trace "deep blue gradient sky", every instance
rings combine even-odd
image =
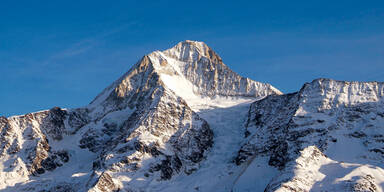
[[[102,90],[125,72],[144,55],[156,50],[161,50],[169,48],[178,42],[186,39],[204,41],[219,54],[230,68],[242,75],[258,81],[270,83],[285,93],[299,90],[304,83],[320,77],[342,80],[375,81],[384,81],[384,1],[263,1],[180,1],[22,1],[9,1],[5,0],[0,2],[0,115],[8,116],[36,111],[57,106],[70,108],[83,106],[87,104]]]

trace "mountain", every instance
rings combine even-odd
[[[246,142],[241,148],[235,161],[237,165],[250,164],[261,162],[268,173],[268,185],[263,187],[262,191],[311,191],[315,192],[326,191],[383,191],[384,185],[384,91],[384,83],[372,82],[367,83],[339,81],[324,79],[317,79],[310,83],[305,84],[300,91],[296,93],[276,96],[270,96],[262,100],[254,102],[250,108],[246,125]],[[238,189],[244,190],[249,178],[240,178]],[[254,180],[267,179],[265,175],[252,175]],[[259,167],[255,167],[248,171],[258,172]]]
[[[214,51],[204,43],[186,40],[165,51],[155,51],[145,56],[126,73],[104,90],[87,106],[75,109],[64,109],[56,107],[49,110],[11,117],[0,117],[1,144],[0,159],[0,191],[36,191],[53,192],[90,191],[94,192],[121,191],[318,191],[381,191],[384,187],[384,123],[384,110],[383,105],[384,83],[372,82],[350,82],[321,79],[308,83],[297,93],[283,94],[271,85],[242,77],[228,68]]]

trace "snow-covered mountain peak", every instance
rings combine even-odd
[[[101,103],[107,108],[113,108],[117,101],[124,104],[131,102],[133,94],[138,91],[148,90],[155,87],[161,87],[174,93],[185,100],[191,107],[205,103],[216,103],[217,106],[226,106],[234,104],[233,100],[252,100],[264,97],[271,94],[282,94],[281,92],[269,84],[254,81],[248,78],[242,77],[227,67],[216,53],[203,42],[191,41],[187,40],[179,43],[173,47],[164,51],[155,51],[145,56],[129,71],[105,90],[91,103],[91,107],[96,107]],[[104,103],[110,103],[108,107]]]
[[[211,59],[216,58],[218,62],[221,62],[221,58],[209,47],[203,42],[187,40],[185,41],[179,42],[178,44],[171,48],[164,51],[162,52],[166,55],[177,60],[184,61],[196,61],[200,59],[201,57],[205,57]]]
[[[248,97],[259,98],[271,94],[281,94],[280,91],[268,84],[254,81],[248,78],[245,78],[234,72],[224,64],[220,56],[203,42],[191,41],[187,40],[179,43],[174,47],[161,52],[159,50],[148,55],[155,68],[159,73],[161,78],[165,85],[179,95],[183,97],[183,95],[195,95],[212,98],[219,97]]]
[[[169,69],[175,71],[182,75],[190,68],[193,66],[196,67],[203,67],[205,71],[211,71],[215,69],[217,65],[222,65],[229,69],[222,61],[219,55],[211,49],[208,45],[203,42],[187,40],[178,43],[174,47],[167,49],[163,51],[155,51],[147,55],[151,58],[152,63],[159,73],[169,73]],[[209,65],[198,66],[204,63],[209,63]]]

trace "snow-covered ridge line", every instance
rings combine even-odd
[[[6,118],[19,118],[24,116],[27,114],[23,114],[21,115],[13,115]],[[48,111],[50,110],[39,110],[41,111],[36,111],[29,114],[43,113]]]
[[[384,129],[383,125],[384,121],[384,82],[357,82],[339,81],[328,79],[316,79],[310,83],[306,83],[300,91],[295,93],[277,96],[269,96],[252,104],[247,123],[246,142],[239,151],[235,162],[240,165],[253,162],[263,158],[267,158],[271,174],[276,167],[281,172],[270,177],[268,186],[261,190],[269,192],[276,191],[280,192],[303,191],[382,191],[384,182],[384,167],[382,163],[384,159]],[[245,183],[243,178],[239,183]],[[260,176],[254,179],[262,179]]]
[[[363,102],[378,102],[383,100],[384,96],[384,82],[373,82],[341,81],[321,78],[313,80],[311,83],[306,83],[300,91],[301,94],[320,95],[331,102],[335,105],[352,105],[357,104]]]

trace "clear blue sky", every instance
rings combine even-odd
[[[71,108],[86,105],[103,89],[129,69],[140,57],[155,50],[164,50],[185,39],[204,41],[218,53],[229,67],[240,74],[255,80],[270,83],[285,93],[299,90],[304,83],[316,78],[323,77],[341,80],[384,81],[384,1],[263,1],[143,1],[12,1],[5,0],[0,2],[0,115],[8,116],[46,109],[56,106]]]

